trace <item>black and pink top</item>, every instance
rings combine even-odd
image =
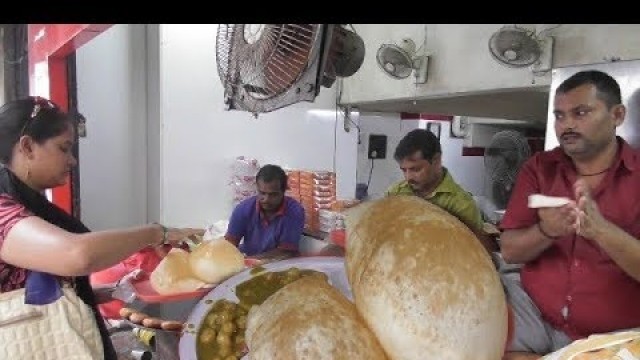
[[[25,218],[34,215],[21,204],[16,201],[8,194],[0,194],[0,250],[2,247],[6,236],[16,223]],[[0,256],[0,292],[7,292],[18,289],[23,288],[25,284],[27,271],[26,269],[18,268],[5,263]]]

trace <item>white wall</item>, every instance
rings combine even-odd
[[[387,135],[387,155],[385,159],[375,159],[369,190],[369,198],[377,198],[383,195],[385,190],[394,183],[404,178],[393,155],[399,141],[410,131],[417,128],[426,128],[427,120],[401,120],[399,114],[384,114],[363,114],[360,119],[361,139],[358,149],[358,162],[357,183],[367,183],[369,176],[372,162],[367,156],[369,134],[382,134]],[[443,153],[443,163],[450,171],[455,181],[468,191],[476,195],[481,195],[483,191],[483,156],[462,156],[463,139],[454,138],[450,137],[450,121],[437,121],[441,126],[440,141]]]
[[[371,179],[368,190],[369,198],[378,198],[382,196],[389,186],[398,181],[403,179],[402,173],[399,169],[397,162],[393,159],[393,154],[398,143],[404,135],[410,131],[419,127],[420,120],[401,120],[399,114],[388,113],[372,114],[367,114],[363,113],[360,118],[360,142],[358,145],[358,161],[357,182],[367,184],[371,172]],[[369,134],[387,135],[387,142],[386,159],[373,159],[373,171],[371,171],[372,160],[368,158]]]
[[[161,197],[159,196],[162,182],[161,173],[161,161],[159,148],[161,148],[160,135],[161,131],[160,116],[160,64],[159,51],[160,47],[159,34],[159,24],[146,24],[146,31],[147,69],[146,67],[147,79],[147,97],[146,101],[147,111],[147,160],[146,164],[147,172],[147,221],[160,221],[161,217]]]
[[[322,90],[314,103],[300,103],[254,118],[249,112],[224,111],[223,92],[215,61],[215,38],[217,25],[160,25],[160,93],[162,132],[161,138],[162,218],[168,224],[200,226],[221,219],[227,219],[231,211],[230,167],[235,157],[242,155],[257,158],[261,164],[274,163],[282,166],[333,170],[335,152],[337,176],[339,180],[338,196],[355,196],[356,131],[346,133],[340,123],[336,127],[335,88]]]
[[[227,184],[231,162],[238,155],[256,157],[263,163],[271,162],[286,166],[333,170],[334,164],[338,175],[338,196],[353,197],[357,167],[358,182],[366,182],[370,163],[366,158],[367,131],[388,131],[395,139],[389,138],[387,160],[376,160],[370,193],[378,194],[401,176],[392,155],[400,135],[408,131],[409,121],[401,125],[397,114],[387,114],[381,124],[364,116],[360,148],[357,148],[356,131],[344,132],[340,115],[335,121],[335,89],[323,89],[315,103],[302,103],[254,118],[248,112],[224,111],[221,86],[215,65],[215,41],[216,25],[116,25],[78,50],[79,109],[88,117],[88,137],[81,140],[81,190],[83,218],[94,229],[159,220],[178,226],[198,226],[228,217],[232,195]],[[379,70],[372,57],[380,43],[397,41],[408,35],[419,41],[424,31],[424,24],[356,25],[356,30],[364,38],[368,51],[363,67],[352,77],[345,79],[343,101],[372,101],[382,98],[409,97],[484,89],[496,89],[524,86],[533,80],[529,70],[505,68],[491,59],[485,46],[489,35],[502,25],[493,24],[465,25],[447,24],[430,26],[427,48],[432,52],[428,83],[417,88],[409,82],[390,79]],[[565,51],[557,52],[557,64],[568,64],[574,61],[593,61],[608,55],[632,57],[640,45],[626,49],[622,45],[639,41],[635,34],[636,25],[562,25],[556,44]],[[473,193],[481,192],[482,157],[460,157],[463,139],[448,139],[449,122],[442,122],[442,139],[444,162],[459,183]],[[603,47],[594,46],[606,35],[612,35]],[[535,80],[544,83],[544,77]]]
[[[99,229],[137,224],[158,220],[172,226],[203,226],[215,221],[228,218],[231,210],[230,167],[234,158],[240,155],[255,157],[263,164],[270,163],[297,168],[335,170],[338,176],[338,197],[353,197],[355,193],[357,131],[344,131],[343,116],[335,112],[336,90],[323,88],[314,103],[301,103],[254,118],[248,112],[224,111],[223,94],[215,63],[215,43],[216,25],[173,25],[116,25],[78,50],[77,55],[79,109],[87,118],[88,137],[80,139],[81,195],[82,219],[92,228]]]
[[[115,25],[79,49],[76,54],[79,110],[87,118],[87,137],[79,139],[79,149],[81,216],[86,225],[94,230],[147,223],[147,173],[146,169],[147,149],[146,115],[145,36],[145,26],[135,25]]]
[[[464,139],[460,138],[451,138],[450,131],[451,121],[438,121],[441,125],[441,136],[440,140],[443,153],[443,163],[450,171],[455,181],[465,189],[475,195],[480,195],[484,193],[484,156],[462,156],[462,150],[464,143]]]
[[[468,92],[521,88],[531,88],[542,85],[548,86],[551,81],[550,73],[534,77],[530,68],[512,68],[501,65],[493,59],[488,49],[488,42],[493,33],[505,24],[354,24],[356,31],[363,39],[367,50],[363,65],[356,74],[345,80],[344,100],[348,103],[368,102],[386,99],[400,99],[459,95]],[[560,67],[601,62],[613,56],[626,60],[640,58],[640,24],[563,24],[548,33],[554,34],[553,67]],[[399,43],[405,37],[412,38],[420,48],[425,37],[425,25],[427,30],[426,49],[430,55],[427,82],[416,87],[412,76],[402,80],[392,79],[379,69],[376,60],[377,49],[384,43]],[[526,28],[541,30],[555,25],[533,24],[523,24]]]

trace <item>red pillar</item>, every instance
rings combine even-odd
[[[30,95],[42,96],[51,100],[67,112],[69,104],[69,88],[66,61],[67,56],[102,32],[109,28],[113,24],[28,24],[28,33],[29,75],[29,88]],[[53,203],[64,209],[67,213],[72,213],[71,177],[66,184],[53,189]]]

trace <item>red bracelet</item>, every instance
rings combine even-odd
[[[543,235],[544,236],[550,239],[555,239],[558,237],[556,236],[552,236],[550,235],[545,231],[543,229],[540,222],[537,224],[539,230]]]

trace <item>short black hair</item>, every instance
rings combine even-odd
[[[573,75],[561,83],[556,90],[556,93],[566,93],[582,85],[591,84],[595,86],[597,91],[597,97],[603,101],[607,106],[609,108],[622,103],[620,87],[617,81],[607,73],[596,70],[584,70]]]
[[[435,155],[441,153],[441,146],[438,139],[431,131],[423,129],[415,129],[406,134],[401,140],[396,148],[394,155],[395,160],[399,161],[414,154],[416,151],[421,151],[424,159],[431,161]]]
[[[282,191],[285,192],[287,188],[287,176],[284,170],[280,166],[268,164],[261,167],[256,176],[256,182],[260,180],[266,183],[269,183],[274,181],[278,181],[280,185]]]

